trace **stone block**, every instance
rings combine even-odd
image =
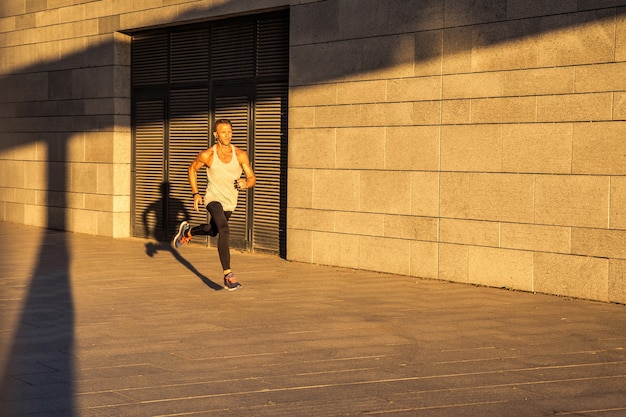
[[[0,10],[3,16],[7,16],[20,15],[26,13],[26,0],[20,1],[4,1]],[[58,0],[49,0],[52,1],[60,1]]]
[[[507,223],[500,223],[500,247],[506,248],[541,252],[564,253],[570,253],[571,247],[571,231],[569,227],[550,226],[542,225]]]
[[[626,60],[626,7],[617,7],[616,26],[615,53],[615,61],[622,61]]]
[[[312,263],[312,236],[313,232],[309,230],[294,229],[289,227],[287,230],[287,253],[286,255],[287,259],[291,261]]]
[[[432,242],[412,241],[410,244],[410,275],[412,276],[431,279],[437,279],[439,266],[438,261],[439,254],[438,247],[438,243]]]
[[[13,188],[25,188],[25,180],[26,170],[23,161],[3,160],[0,169],[0,186],[4,187]]]
[[[498,98],[476,99],[472,100],[471,119],[473,123],[511,123],[534,122],[537,118],[537,97],[510,97],[508,98]]]
[[[626,62],[613,63],[583,66],[579,66],[575,67],[576,80],[575,85],[575,91],[578,93],[593,92],[612,92],[618,90],[626,90],[626,77],[623,76],[626,72]]]
[[[53,147],[59,147],[58,152],[64,153],[58,156],[61,158],[66,158],[60,160],[65,160],[71,162],[84,162],[86,149],[85,138],[85,133],[73,133],[67,140],[60,134],[55,137],[55,143],[52,144]],[[68,130],[70,130],[71,126],[67,126]],[[50,156],[54,158],[54,153]],[[51,159],[56,160],[58,159]]]
[[[385,129],[381,127],[379,128],[358,128],[338,129],[336,132],[336,154],[335,158],[337,168],[348,169],[381,169],[384,167]],[[318,147],[318,152],[333,148],[327,147]],[[330,157],[329,152],[321,152],[326,158]]]
[[[415,53],[414,76],[421,76],[438,75],[442,73],[442,43],[443,31],[439,30],[434,30],[415,33]]]
[[[121,181],[123,185],[130,187],[130,181],[115,175],[116,174],[115,165],[110,163],[96,163],[97,171],[96,170],[97,191],[98,194],[107,195],[114,195],[117,181]]]
[[[297,86],[291,87],[289,93],[289,104],[291,107],[316,106],[331,105],[338,104],[337,98],[338,96],[338,84],[334,83],[326,83],[324,84]]]
[[[290,11],[292,22],[297,22],[298,26],[298,30],[291,31],[290,39],[290,45],[295,46],[327,42],[331,40],[339,38],[340,31],[343,23],[339,18],[339,2],[317,2],[313,3],[294,4]]]
[[[291,129],[299,129],[314,128],[316,125],[316,107],[291,107],[289,110],[288,121],[290,132],[294,130]]]
[[[97,193],[97,164],[89,163],[72,163],[68,165],[69,191],[80,193]]]
[[[79,208],[84,208],[88,210],[99,212],[113,212],[113,198],[111,195],[95,194],[85,194],[83,207],[76,207]]]
[[[110,163],[113,161],[114,149],[114,136],[112,132],[85,132],[85,162],[106,162]]]
[[[450,99],[477,98],[488,97],[495,97],[503,95],[503,81],[506,73],[498,72],[488,72],[486,73],[477,73],[450,75],[443,76],[443,99]]]
[[[613,100],[612,93],[587,93],[585,94],[561,95],[553,95],[537,97],[537,120],[540,122],[595,121],[612,120]]]
[[[313,208],[314,171],[309,169],[299,169],[290,167],[288,170],[288,207],[291,208],[295,207],[308,208]]]
[[[442,111],[441,122],[443,125],[468,124],[471,122],[471,102],[470,98],[465,100],[446,100],[442,102]]]
[[[552,67],[605,62],[610,62],[614,61],[615,28],[614,9],[601,9],[592,11],[541,17],[540,22],[540,30],[541,36],[537,38],[538,54],[537,67]]]
[[[126,238],[131,236],[130,223],[131,225],[131,212],[130,211],[126,212],[117,212],[111,214],[113,221],[113,229],[111,237],[114,238]]]
[[[25,203],[4,202],[4,220],[12,223],[25,224]]]
[[[527,69],[514,71],[507,71],[502,74],[503,80],[503,94],[506,96],[524,96],[554,94],[565,94],[574,92],[575,74],[575,67],[558,67],[552,68]]]
[[[358,125],[363,126],[378,126],[383,127],[387,126],[410,125],[414,124],[416,110],[414,108],[415,105],[425,103],[429,104],[432,102],[420,102],[416,103],[408,102],[401,102],[399,103],[387,103],[367,104],[361,105],[361,118]],[[431,110],[428,108],[425,111]],[[427,105],[426,107],[433,107]],[[422,115],[426,117],[427,115]]]
[[[375,213],[398,214],[411,214],[411,176],[406,173],[398,171],[362,171],[360,174],[359,183],[342,185],[342,188],[346,188],[345,193],[354,193],[353,189],[357,189],[359,197],[358,206],[361,211]]]
[[[385,79],[394,78],[411,77],[415,74],[413,68],[415,60],[415,37],[413,33],[396,35],[372,37],[365,37],[362,41],[363,48],[361,56],[362,64],[361,69],[360,78],[375,79]],[[352,56],[352,59],[358,59],[358,56]]]
[[[411,215],[437,217],[439,213],[439,178],[440,174],[437,172],[411,172]]]
[[[385,231],[384,215],[376,213],[350,212],[336,212],[334,218],[334,227],[333,231],[343,234],[379,236],[383,236]]]
[[[610,201],[609,224],[609,229],[619,229],[626,230],[626,177],[621,176],[619,177],[611,177],[610,182]]]
[[[571,124],[506,124],[502,126],[502,171],[506,172],[571,174],[572,160],[572,144],[573,128]]]
[[[386,129],[384,144],[384,169],[389,170],[437,170],[439,166],[439,146],[440,128],[437,126],[408,126],[406,127],[390,127]]]
[[[618,175],[626,175],[626,165],[624,162],[624,153],[615,150],[626,149],[626,137],[623,130],[626,129],[626,122],[620,121],[618,122],[596,123],[578,123],[574,124],[573,138],[573,147],[572,170],[573,174]]]
[[[495,248],[479,247],[469,246],[468,273],[468,280],[473,283],[486,286],[513,289],[525,291],[532,291],[533,287],[533,253],[526,251],[521,251]]]
[[[70,6],[75,2],[72,0],[48,0],[47,2],[49,10],[50,9],[65,7]]]
[[[343,235],[335,233],[312,232],[311,257],[311,262],[316,264],[329,265],[351,268],[359,268],[360,237],[352,235]]]
[[[439,267],[438,279],[455,282],[468,283],[469,253],[469,247],[470,246],[440,243],[439,245],[439,259],[438,263]]]
[[[364,182],[361,177],[362,172],[354,170],[315,170],[313,177],[313,183],[311,188],[313,191],[313,208],[322,209],[348,211],[359,211],[359,201],[363,191],[361,188]]]
[[[440,216],[452,218],[468,218],[470,209],[470,174],[464,173],[442,172],[440,175]]]
[[[117,10],[119,6],[115,4],[115,14],[113,11],[114,3],[118,3],[113,0],[100,0],[102,1],[89,2],[84,4],[85,8],[85,18],[96,18],[109,16],[120,13],[124,10]],[[164,6],[168,6],[165,1],[163,3]]]
[[[444,4],[439,0],[422,0],[418,2],[410,1],[388,1],[389,6],[388,15],[388,28],[393,31],[405,33],[414,32],[421,32],[442,27],[443,23],[443,14]]]
[[[327,129],[292,129],[289,133],[289,163],[291,168],[333,168],[337,165],[335,161],[336,157],[331,150],[337,149],[336,138],[336,129],[325,128]]]
[[[626,120],[626,93],[620,92],[614,92],[613,120]]]
[[[384,233],[379,233],[380,236],[402,239],[426,241],[436,242],[438,234],[438,219],[429,217],[397,215],[384,215]]]
[[[355,79],[355,74],[361,74],[362,70],[361,56],[363,52],[362,40],[353,40],[329,43],[294,46],[290,46],[290,85],[315,84],[325,82]]]
[[[533,191],[533,175],[501,174],[469,174],[469,213],[469,219],[529,223],[533,222],[533,208],[534,204]]]
[[[130,213],[131,209],[131,200],[130,195],[112,195],[113,201],[113,213]]]
[[[35,22],[34,22],[36,27],[42,27],[46,26],[55,25],[60,22],[60,15],[59,11],[62,9],[51,9],[49,10],[45,10],[37,12],[33,14],[30,14],[31,18],[34,18]],[[19,29],[25,29],[22,27],[16,27]],[[16,20],[16,24],[18,23]]]
[[[132,139],[131,132],[125,131],[114,131],[110,133],[112,133],[113,139],[113,145],[112,160],[104,162],[110,162],[122,164],[130,164],[132,161],[132,151],[131,147],[132,143]]]
[[[375,237],[368,237],[362,236],[360,239],[359,268],[367,270],[376,271],[394,274],[410,275],[411,246],[408,241],[398,239],[394,239]]]
[[[314,110],[314,126],[319,128],[326,127],[345,127],[362,126],[363,120],[361,106],[359,105],[343,105],[339,106],[332,106],[316,107]],[[377,124],[373,123],[367,123],[371,126]],[[383,121],[385,117],[378,117]]]
[[[609,259],[570,255],[543,253],[534,253],[534,291],[543,293],[582,298],[601,301],[608,301],[608,271]]]
[[[608,228],[608,220],[609,177],[597,176],[572,176],[550,175],[537,175],[535,183],[534,222],[539,224],[569,226]]]
[[[454,0],[445,2],[444,21],[444,26],[460,26],[485,23],[502,20],[506,18],[507,0]]]
[[[507,0],[507,19],[520,19],[532,17],[550,15],[564,13],[572,13],[577,11],[577,0],[562,0],[558,1],[550,0],[536,0],[528,2],[513,0]]]
[[[424,101],[437,100],[441,98],[442,85],[442,81],[441,77],[421,77],[415,78],[410,78],[390,79],[386,81],[387,88],[386,95],[386,100],[391,102],[412,101]]]
[[[103,228],[106,233],[107,228],[100,225],[101,218],[100,214],[106,212],[102,212],[79,209],[70,209],[68,212],[69,226],[69,230],[80,233],[92,235],[99,235],[99,228]]]
[[[38,205],[30,205],[26,204],[24,210],[24,224],[38,227],[43,228],[47,226],[48,209],[44,206]],[[1,208],[0,211],[1,214]]]
[[[24,188],[32,190],[46,190],[48,186],[48,178],[49,172],[48,163],[44,161],[23,161],[23,168],[26,174],[24,174]]]
[[[537,49],[534,39],[534,35],[539,32],[539,22],[535,19],[524,19],[473,26],[471,67],[473,72],[512,70],[536,67],[537,57]]]
[[[500,224],[497,222],[478,221],[442,218],[440,221],[440,242],[447,243],[464,244],[474,246],[483,246],[498,247],[500,238]]]
[[[376,103],[384,102],[386,98],[387,81],[383,80],[377,80],[375,81],[357,81],[337,84],[336,89],[336,100],[338,104]]]
[[[434,101],[419,101],[413,103],[413,115],[411,120],[409,124],[416,125],[439,125],[441,118],[441,101],[438,100]]]
[[[82,4],[75,5],[57,9],[58,11],[58,23],[65,23],[83,20],[86,18],[85,11],[85,6],[86,5]]]
[[[615,259],[626,259],[626,231],[622,230],[597,229],[591,228],[572,228],[572,254]]]
[[[622,260],[617,260],[611,259],[609,262],[609,271],[608,294],[608,301],[617,303],[626,304],[626,261]]]
[[[489,125],[475,125],[443,126],[441,136],[441,169],[447,171],[468,171],[499,172],[502,168],[502,128],[498,125],[487,124]]]
[[[472,27],[463,26],[459,27],[446,29],[443,32],[442,70],[442,74],[451,74],[471,72],[471,58],[473,31]]]

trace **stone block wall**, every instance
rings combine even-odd
[[[292,32],[291,61],[288,256],[295,260],[608,301],[626,302],[624,271],[626,263],[625,192],[626,159],[624,95],[626,84],[626,1],[519,2],[503,0],[489,1],[361,2],[351,0],[292,5],[292,26],[312,29]]]
[[[3,0],[0,9],[0,220],[115,237],[130,236],[131,197],[130,30],[188,23],[290,7],[290,75],[287,257],[292,260],[626,303],[626,123],[626,0],[519,1],[515,0],[221,0],[120,1],[116,0]]]

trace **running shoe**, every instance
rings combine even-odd
[[[224,276],[224,286],[230,291],[237,290],[235,289],[241,288],[241,284],[237,281],[237,279],[234,274],[234,273],[231,272]]]
[[[181,247],[184,244],[188,243],[192,239],[190,232],[191,227],[187,221],[184,221],[179,224],[177,233],[173,238],[171,242],[172,248],[177,249]]]

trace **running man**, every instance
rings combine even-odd
[[[238,289],[241,285],[232,271],[230,263],[229,228],[228,222],[237,204],[238,191],[252,188],[256,183],[256,178],[251,166],[249,158],[246,152],[231,144],[232,134],[232,122],[227,119],[219,119],[215,121],[213,134],[216,140],[215,145],[199,153],[188,169],[188,178],[193,197],[194,209],[199,213],[199,206],[203,202],[211,216],[210,223],[193,227],[186,221],[181,222],[171,244],[173,248],[177,249],[191,240],[193,235],[208,235],[213,237],[218,235],[218,252],[224,275],[224,286],[230,291]],[[197,172],[205,165],[208,181],[207,188],[203,199],[199,192],[197,182]],[[246,178],[240,178],[243,170]]]

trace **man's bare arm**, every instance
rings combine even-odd
[[[252,188],[256,183],[256,177],[251,166],[249,158],[246,152],[237,148],[236,151],[238,161],[242,168],[244,172],[246,178],[238,180],[238,188],[243,189]]]
[[[193,195],[194,208],[196,212],[199,212],[199,206],[202,202],[202,197],[199,193],[197,182],[197,172],[205,165],[210,165],[210,156],[212,156],[210,149],[199,153],[196,159],[189,165],[188,170],[188,179]]]

